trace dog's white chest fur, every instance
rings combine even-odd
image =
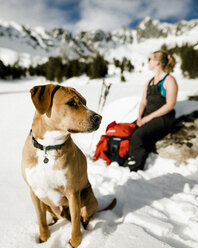
[[[59,202],[64,195],[56,190],[58,187],[63,186],[65,187],[67,183],[65,175],[67,170],[68,169],[58,170],[53,168],[55,163],[55,160],[53,155],[53,151],[48,152],[48,157],[49,161],[46,165],[43,161],[44,159],[44,155],[43,151],[39,150],[37,152],[38,160],[38,164],[34,167],[30,169],[28,167],[26,170],[26,177],[29,184],[36,195],[40,198],[48,198],[55,204],[53,205],[59,206]]]

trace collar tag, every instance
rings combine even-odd
[[[33,135],[32,130],[31,128],[30,132],[30,136],[32,141],[33,146],[36,148],[44,151],[44,157],[43,161],[46,165],[49,161],[49,160],[47,152],[49,150],[53,150],[60,149],[62,146],[67,140],[67,137],[64,143],[62,144],[48,146],[44,146],[37,142]],[[71,135],[66,136],[68,137]]]
[[[49,160],[45,155],[43,162],[46,164],[50,161]]]
[[[45,146],[43,147],[44,153],[44,159],[43,161],[46,165],[49,161],[47,153],[47,150]]]

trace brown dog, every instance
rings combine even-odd
[[[86,158],[79,148],[75,145],[69,133],[87,132],[91,132],[98,129],[102,117],[86,107],[86,101],[75,89],[51,84],[44,86],[37,86],[31,89],[31,94],[32,100],[36,109],[30,134],[27,139],[23,149],[22,162],[22,174],[25,181],[29,186],[33,203],[36,211],[40,232],[40,241],[44,242],[48,240],[49,234],[46,218],[46,211],[50,212],[55,223],[61,217],[71,220],[72,226],[72,233],[70,243],[73,247],[78,247],[81,242],[82,236],[80,228],[80,220],[86,229],[89,220],[96,212],[98,205],[87,176],[87,165]]]

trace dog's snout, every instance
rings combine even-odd
[[[91,118],[95,124],[100,124],[102,118],[103,117],[97,114],[93,114]]]

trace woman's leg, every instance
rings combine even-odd
[[[166,128],[162,117],[160,117],[154,119],[142,126],[136,129],[136,130],[133,134],[130,141],[129,153],[129,157],[133,159],[136,162],[132,165],[128,165],[131,171],[133,170],[136,171],[139,169],[143,169],[144,165],[149,153],[152,149],[154,145],[157,140],[163,137]]]

